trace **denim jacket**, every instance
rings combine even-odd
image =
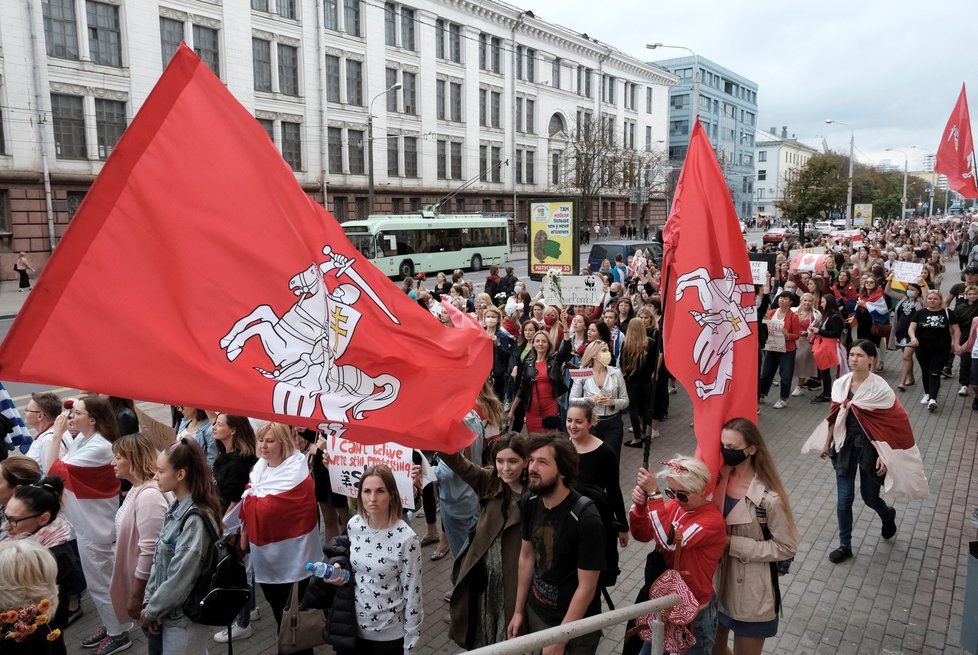
[[[154,620],[174,622],[183,619],[182,607],[201,571],[206,550],[210,545],[210,537],[202,521],[207,511],[198,509],[202,516],[188,518],[181,531],[182,518],[194,505],[190,495],[183,500],[177,500],[172,503],[166,513],[154,556],[152,567],[145,591],[144,600],[146,617]]]
[[[217,455],[217,444],[213,434],[213,426],[209,420],[203,420],[199,425],[194,435],[198,443],[206,456],[208,466],[212,468]],[[190,422],[190,419],[182,419],[178,431],[178,433],[186,429]]]

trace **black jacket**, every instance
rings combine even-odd
[[[350,559],[350,541],[348,536],[342,534],[332,539],[324,548],[327,564],[337,564],[351,573],[350,583],[340,586],[331,585],[319,578],[314,577],[306,589],[300,609],[315,609],[328,610],[328,620],[323,632],[323,639],[338,653],[351,653],[356,651],[357,641],[357,623],[355,605],[355,591],[353,574]]]
[[[556,353],[551,354],[547,361],[547,372],[554,389],[554,397],[558,398],[566,393],[568,389],[564,381],[563,368],[564,363],[569,360],[573,351],[570,344],[570,340],[565,339]],[[535,366],[536,358],[536,353],[531,350],[518,368],[516,382],[517,394],[524,409],[529,409],[529,403],[531,398],[533,385],[536,379],[537,371]]]
[[[257,461],[257,457],[253,455],[245,456],[236,452],[230,453],[224,453],[222,444],[218,443],[218,453],[213,466],[213,474],[219,493],[223,512],[227,510],[231,503],[239,502],[250,478],[250,472]]]

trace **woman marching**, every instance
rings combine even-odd
[[[517,582],[518,562],[521,544],[519,498],[525,487],[527,453],[525,440],[514,431],[499,437],[492,449],[492,464],[486,468],[478,466],[458,453],[440,455],[441,459],[480,496],[482,508],[474,532],[468,545],[460,555],[455,586],[452,591],[450,607],[451,621],[450,636],[461,648],[472,649],[499,642],[506,638],[506,629],[514,612]]]
[[[524,408],[527,433],[537,433],[547,429],[556,429],[560,426],[558,399],[566,393],[567,388],[564,380],[563,365],[571,355],[571,348],[566,346],[566,342],[571,338],[571,332],[565,332],[565,344],[557,353],[545,331],[538,331],[531,341],[533,352],[527,355],[517,373],[516,386],[517,392],[508,414],[511,424],[519,407]]]
[[[881,490],[889,494],[915,499],[925,498],[928,490],[921,459],[906,412],[885,380],[872,372],[878,351],[870,340],[858,340],[851,348],[849,354],[850,373],[840,377],[833,385],[831,409],[827,420],[819,425],[803,447],[802,452],[820,448],[820,458],[831,457],[836,474],[837,490],[837,512],[841,545],[829,554],[830,562],[839,563],[852,558],[852,508],[857,470],[860,478],[860,492],[865,504],[881,517],[883,539],[890,539],[897,533],[896,510],[885,503],[880,496]]]
[[[417,649],[423,618],[421,579],[421,551],[418,539],[411,527],[402,520],[402,505],[393,474],[385,465],[375,465],[365,469],[357,486],[357,513],[348,524],[353,580],[345,583],[343,576],[335,575],[324,582],[335,585],[353,584],[356,616],[356,648],[353,652],[339,651],[339,655],[400,655]]]
[[[574,380],[570,395],[570,400],[583,399],[595,409],[597,422],[593,427],[594,434],[611,448],[615,455],[616,460],[620,460],[623,435],[622,411],[630,406],[624,377],[619,369],[609,366],[611,353],[606,343],[599,340],[589,344],[581,361],[582,368],[591,368],[591,376]]]
[[[734,655],[760,655],[766,638],[775,636],[778,630],[781,594],[777,584],[776,562],[794,558],[798,536],[787,495],[767,446],[756,425],[748,419],[738,418],[726,422],[721,431],[721,451],[723,460],[715,500],[725,516],[728,546],[720,563],[717,578],[718,623],[714,653],[726,654],[729,632],[734,634]]]
[[[812,398],[810,402],[815,403],[830,402],[831,398],[832,378],[832,369],[840,365],[842,356],[840,352],[840,340],[843,334],[845,322],[838,308],[836,298],[832,295],[826,295],[821,298],[822,320],[820,325],[813,325],[809,327],[809,333],[812,340],[812,353],[817,365],[822,387],[821,393]]]
[[[141,617],[143,627],[150,635],[161,634],[163,655],[205,654],[208,641],[208,626],[193,622],[183,614],[182,606],[199,576],[204,563],[204,556],[216,535],[220,535],[222,530],[220,507],[217,492],[203,451],[194,437],[180,437],[157,457],[156,479],[160,491],[171,493],[176,497],[166,513],[153,558],[153,562],[146,588]]]
[[[766,350],[760,375],[759,402],[763,402],[771,388],[775,372],[780,370],[780,397],[773,407],[777,409],[784,408],[788,402],[794,371],[796,342],[802,334],[798,317],[791,307],[795,295],[787,290],[777,296],[778,307],[768,313],[767,319],[770,331],[776,326],[780,328],[780,332],[783,336],[783,348]]]
[[[920,285],[913,283],[908,283],[904,297],[897,306],[894,313],[895,320],[894,331],[895,346],[902,351],[902,365],[900,382],[896,389],[904,392],[907,387],[915,384],[914,373],[914,353],[915,349],[910,343],[909,329],[914,317],[918,311],[924,308]],[[890,289],[890,282],[887,282],[887,289]]]
[[[925,307],[914,314],[911,320],[908,331],[910,345],[916,349],[915,355],[920,366],[924,394],[920,402],[926,405],[929,411],[934,412],[938,407],[937,399],[940,391],[942,370],[954,343],[958,344],[960,340],[960,326],[951,320],[948,310],[943,308],[941,294],[937,289],[929,289],[925,297]]]
[[[620,356],[620,369],[625,377],[627,394],[629,399],[629,412],[633,435],[632,439],[623,445],[630,447],[641,447],[651,423],[653,384],[658,358],[658,354],[655,340],[647,334],[645,319],[630,322]]]

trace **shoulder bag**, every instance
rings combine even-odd
[[[278,637],[278,652],[286,655],[325,644],[324,631],[327,621],[325,611],[318,609],[299,610],[298,583],[295,582],[292,586],[288,604],[284,609]]]

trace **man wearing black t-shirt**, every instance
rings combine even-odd
[[[580,495],[568,486],[576,477],[578,465],[578,454],[565,436],[550,434],[534,436],[528,443],[529,494],[522,501],[522,544],[519,563],[519,577],[514,615],[508,627],[508,638],[516,637],[524,628],[531,633],[599,613],[597,586],[600,573],[605,567],[604,540],[594,536],[603,534],[602,521],[594,505],[588,503],[578,517],[573,510]],[[597,631],[565,642],[553,644],[543,649],[543,655],[593,655],[602,634]]]

